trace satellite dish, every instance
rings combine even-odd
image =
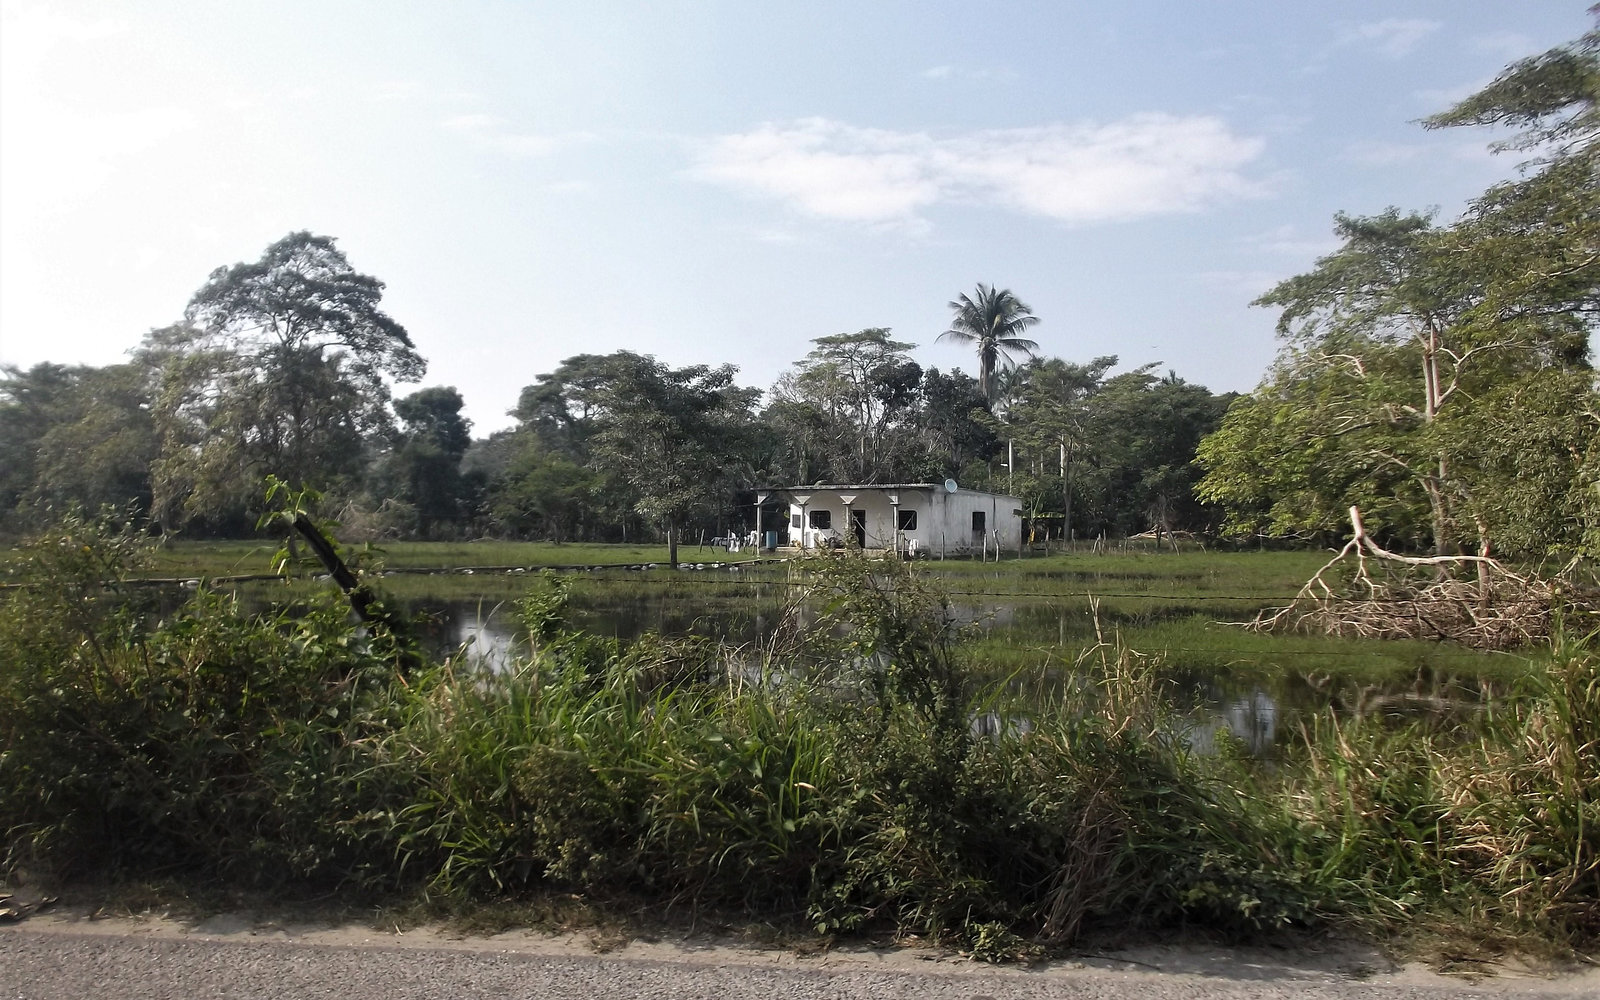
[[[946,492],[952,494],[956,492],[958,488],[956,480],[952,479],[946,479],[943,485]]]

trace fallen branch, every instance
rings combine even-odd
[[[1479,555],[1406,556],[1386,550],[1368,536],[1358,507],[1350,508],[1353,535],[1337,555],[1316,571],[1288,606],[1264,610],[1246,626],[1259,631],[1291,631],[1359,638],[1447,640],[1482,649],[1509,649],[1549,640],[1558,589],[1553,581],[1516,574],[1491,557]],[[1330,583],[1330,572],[1354,562],[1349,581]],[[1472,580],[1458,578],[1448,571],[1469,566],[1476,572]],[[1583,604],[1571,593],[1559,595],[1565,602]],[[1391,571],[1376,579],[1373,572],[1383,567]]]

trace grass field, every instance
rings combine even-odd
[[[1329,555],[1318,551],[1205,551],[1191,548],[1179,551],[1145,549],[1071,552],[992,562],[950,559],[919,562],[915,570],[939,587],[975,626],[970,648],[976,661],[995,674],[1017,673],[1036,683],[1069,667],[1097,635],[1116,632],[1138,649],[1161,653],[1171,673],[1240,682],[1293,680],[1304,696],[1319,687],[1376,684],[1409,688],[1509,682],[1527,671],[1527,658],[1425,642],[1367,642],[1306,635],[1263,635],[1237,627],[1262,608],[1286,603]],[[666,546],[482,542],[404,542],[351,549],[359,564],[388,572],[378,584],[390,597],[415,610],[472,608],[481,619],[525,594],[540,567],[586,567],[571,577],[573,607],[598,629],[626,636],[645,626],[674,631],[699,627],[709,634],[751,640],[772,623],[792,594],[810,585],[809,558],[781,561],[693,546],[680,547],[680,560],[708,568],[683,572],[666,569]],[[163,577],[252,575],[269,572],[275,545],[260,541],[179,542],[159,550],[149,573]],[[484,572],[483,567],[517,567],[524,572]],[[645,572],[622,568],[644,564],[663,567]]]
[[[484,541],[476,542],[400,542],[350,546],[350,554],[365,565],[403,571],[481,567],[525,567],[666,564],[668,552],[666,545],[612,545]],[[158,549],[152,573],[163,576],[226,576],[268,573],[280,543],[266,540],[234,540],[230,541],[180,541]],[[711,559],[733,561],[741,555],[692,545],[680,547],[680,560]],[[753,559],[754,553],[745,553],[743,559]]]
[[[969,646],[975,662],[994,675],[1017,674],[1025,683],[1049,683],[1101,635],[1118,634],[1138,649],[1160,653],[1171,674],[1239,684],[1291,682],[1302,698],[1322,689],[1374,683],[1392,688],[1502,687],[1527,671],[1527,657],[1487,653],[1431,642],[1373,642],[1304,635],[1262,635],[1237,626],[1263,608],[1286,603],[1329,555],[1319,551],[1172,551],[1136,547],[1007,558],[999,563],[953,559],[918,562],[915,570],[943,591],[974,627]],[[511,628],[508,608],[531,587],[531,575],[543,568],[583,568],[571,576],[572,606],[592,628],[626,637],[646,628],[698,632],[741,641],[758,640],[794,595],[810,585],[812,559],[783,560],[692,545],[680,546],[680,561],[705,568],[688,572],[666,569],[666,546],[481,541],[475,542],[401,542],[349,548],[349,556],[359,565],[385,574],[377,584],[386,595],[414,612],[475,616],[492,628]],[[147,574],[161,579],[269,575],[278,545],[268,540],[179,541],[156,550]],[[315,592],[315,565],[297,571],[304,583],[247,585],[255,600],[275,602]],[[645,573],[626,567],[657,565]]]

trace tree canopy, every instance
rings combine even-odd
[[[961,294],[948,304],[954,314],[949,328],[938,337],[975,346],[979,364],[979,388],[992,407],[998,396],[997,372],[1016,365],[1016,355],[1031,355],[1040,348],[1036,342],[1022,335],[1040,321],[1012,291],[978,283],[974,295]]]
[[[1600,35],[1592,31],[1577,42],[1515,64],[1483,90],[1427,121],[1427,126],[1510,125],[1522,130],[1496,148],[1533,151],[1530,175],[1489,188],[1449,225],[1393,209],[1376,217],[1335,216],[1341,248],[1269,291],[1257,303],[1281,309],[1278,327],[1285,346],[1259,390],[1234,405],[1220,431],[1200,448],[1208,471],[1200,496],[1224,505],[1235,532],[1320,533],[1341,531],[1351,504],[1364,510],[1370,530],[1445,554],[1468,542],[1480,554],[1505,549],[1530,557],[1551,553],[1595,553],[1600,499],[1583,485],[1597,480],[1600,412],[1588,348],[1600,308],[1600,184],[1596,183],[1597,104],[1600,100]],[[1518,476],[1519,454],[1529,474]]]
[[[356,476],[364,440],[390,427],[388,379],[416,381],[426,367],[404,328],[379,309],[383,282],[355,271],[332,238],[296,231],[269,246],[258,261],[217,268],[190,301],[183,323],[151,333],[140,355],[143,362],[160,372],[155,410],[162,446],[154,477],[157,512],[170,522],[181,522],[196,511],[250,506],[265,475],[323,489]]]

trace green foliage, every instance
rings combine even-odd
[[[560,453],[548,450],[530,436],[525,436],[493,496],[492,505],[496,521],[521,535],[531,535],[559,542],[567,540],[584,522],[599,515],[600,495],[605,481],[600,475]]]
[[[1253,396],[1241,399],[1200,455],[1208,470],[1200,494],[1227,507],[1229,528],[1236,532],[1321,533],[1342,530],[1347,507],[1358,504],[1382,530],[1413,542],[1426,523],[1435,552],[1447,553],[1468,541],[1482,554],[1503,551],[1527,558],[1594,555],[1593,441],[1600,432],[1597,389],[1589,359],[1589,341],[1600,307],[1600,156],[1595,142],[1600,73],[1600,33],[1592,31],[1575,42],[1513,65],[1481,91],[1424,123],[1429,127],[1508,124],[1522,132],[1495,147],[1536,153],[1525,178],[1491,187],[1449,226],[1394,209],[1370,218],[1335,216],[1342,247],[1262,296],[1258,304],[1280,307],[1279,331],[1287,342],[1272,373]],[[1526,479],[1513,471],[1526,459]]]
[[[961,294],[948,304],[953,312],[951,326],[938,337],[973,346],[977,352],[979,364],[979,389],[992,408],[999,396],[999,373],[1016,365],[1013,355],[1029,355],[1038,350],[1038,344],[1022,335],[1041,321],[1012,291],[979,283],[973,295]]]
[[[1000,446],[993,420],[987,410],[987,402],[974,379],[958,370],[944,376],[938,369],[928,369],[923,376],[921,412],[916,423],[916,441],[921,453],[921,464],[907,479],[940,482],[957,474],[969,459],[988,460],[996,454]],[[802,483],[815,481],[802,475],[795,480]]]
[[[460,413],[465,402],[454,387],[430,387],[395,401],[394,409],[403,426],[392,450],[378,464],[370,477],[369,490],[381,501],[399,502],[415,516],[415,524],[405,525],[408,534],[429,538],[458,524],[464,519],[467,485],[461,473],[462,460],[471,443],[469,422]]]
[[[817,425],[815,438],[823,466],[846,481],[865,482],[895,465],[891,431],[906,420],[916,404],[923,372],[907,352],[915,345],[890,339],[888,328],[872,328],[853,333],[814,338],[815,348],[796,364],[795,374],[780,379],[774,390],[775,409],[768,411],[789,423],[791,430],[802,430],[810,417]]]
[[[185,609],[159,623],[103,580],[115,580],[137,550],[129,536],[71,517],[31,546],[29,587],[6,596],[0,617],[0,809],[7,862],[40,852],[66,871],[125,868],[142,871],[178,865],[267,885],[292,880],[392,881],[391,851],[379,828],[397,796],[375,751],[381,733],[398,721],[392,696],[393,666],[346,622],[344,610],[329,603],[264,618],[242,614],[233,600],[200,592]]]
[[[1428,128],[1502,125],[1523,129],[1520,134],[1502,145],[1507,149],[1534,149],[1549,143],[1558,152],[1568,151],[1573,144],[1588,144],[1600,131],[1600,30],[1591,30],[1575,41],[1512,64],[1491,83],[1450,110],[1430,117],[1424,123]]]
[[[66,869],[148,871],[177,866],[267,886],[292,881],[434,891],[480,900],[547,890],[686,901],[805,922],[824,933],[883,928],[960,943],[978,958],[1008,958],[1091,931],[1191,923],[1239,936],[1289,924],[1399,929],[1427,920],[1497,923],[1578,947],[1600,936],[1600,657],[1582,643],[1558,646],[1538,682],[1482,730],[1443,733],[1330,718],[1312,723],[1305,746],[1265,770],[1228,744],[1210,757],[1192,752],[1157,661],[1108,636],[1073,666],[1081,682],[1050,703],[1014,701],[977,678],[946,600],[914,567],[845,557],[822,564],[816,586],[822,612],[764,650],[730,650],[699,639],[620,642],[571,631],[564,585],[546,578],[520,606],[532,650],[502,670],[457,660],[398,676],[391,651],[329,602],[255,616],[206,591],[161,619],[112,586],[141,555],[133,533],[74,515],[27,550],[30,588],[5,592],[0,610],[0,834],[9,863],[38,854]]]
[[[160,375],[153,411],[161,437],[161,456],[155,467],[156,511],[166,524],[223,511],[253,511],[257,483],[266,473],[325,489],[360,478],[363,438],[389,428],[388,379],[415,381],[426,367],[403,327],[379,309],[384,283],[354,270],[331,238],[297,231],[268,246],[259,260],[216,269],[190,301],[183,324],[152,332],[146,341],[141,360]]]
[[[536,523],[558,538],[578,519],[602,509],[611,522],[665,527],[675,561],[678,527],[696,515],[715,523],[734,489],[746,484],[748,472],[743,459],[753,436],[750,421],[758,392],[733,385],[733,366],[671,368],[650,357],[622,351],[605,356],[581,355],[566,360],[559,369],[525,389],[515,414],[522,422],[514,458],[496,489],[495,509],[507,523]]]
[[[1208,529],[1208,515],[1194,500],[1194,486],[1199,474],[1193,462],[1200,439],[1216,428],[1230,400],[1170,374],[1159,378],[1151,364],[1107,378],[1118,359],[1108,355],[1083,366],[1056,359],[1036,360],[1015,370],[1011,383],[1011,403],[1000,431],[1014,444],[1016,464],[1011,487],[1029,501],[1029,511],[1059,513],[1078,536],[1135,534],[1154,527],[1162,531]]]
[[[41,506],[63,509],[74,504],[90,509],[135,505],[141,512],[149,510],[151,499],[150,465],[156,454],[155,430],[147,406],[149,391],[147,373],[137,365],[127,364],[95,368],[41,364],[27,370],[0,365],[0,510],[36,528],[35,509]]]
[[[1265,384],[1254,394],[1237,399],[1229,408],[1218,430],[1201,441],[1196,454],[1208,473],[1197,485],[1197,496],[1226,510],[1225,529],[1236,537],[1260,534],[1321,539],[1338,533],[1347,523],[1349,505],[1360,506],[1371,530],[1391,543],[1409,546],[1426,545],[1432,528],[1428,495],[1413,470],[1428,463],[1431,435],[1419,431],[1420,394],[1412,377],[1419,360],[1414,350],[1368,345],[1360,360],[1314,352],[1284,351]]]
[[[126,632],[137,628],[140,615],[151,609],[127,586],[129,580],[150,564],[150,548],[131,516],[107,508],[94,517],[75,507],[62,512],[51,526],[20,545],[9,569],[14,588],[6,595],[0,627],[0,659],[16,665],[13,670],[20,673],[24,664],[47,664],[74,657],[85,657],[101,665]]]

